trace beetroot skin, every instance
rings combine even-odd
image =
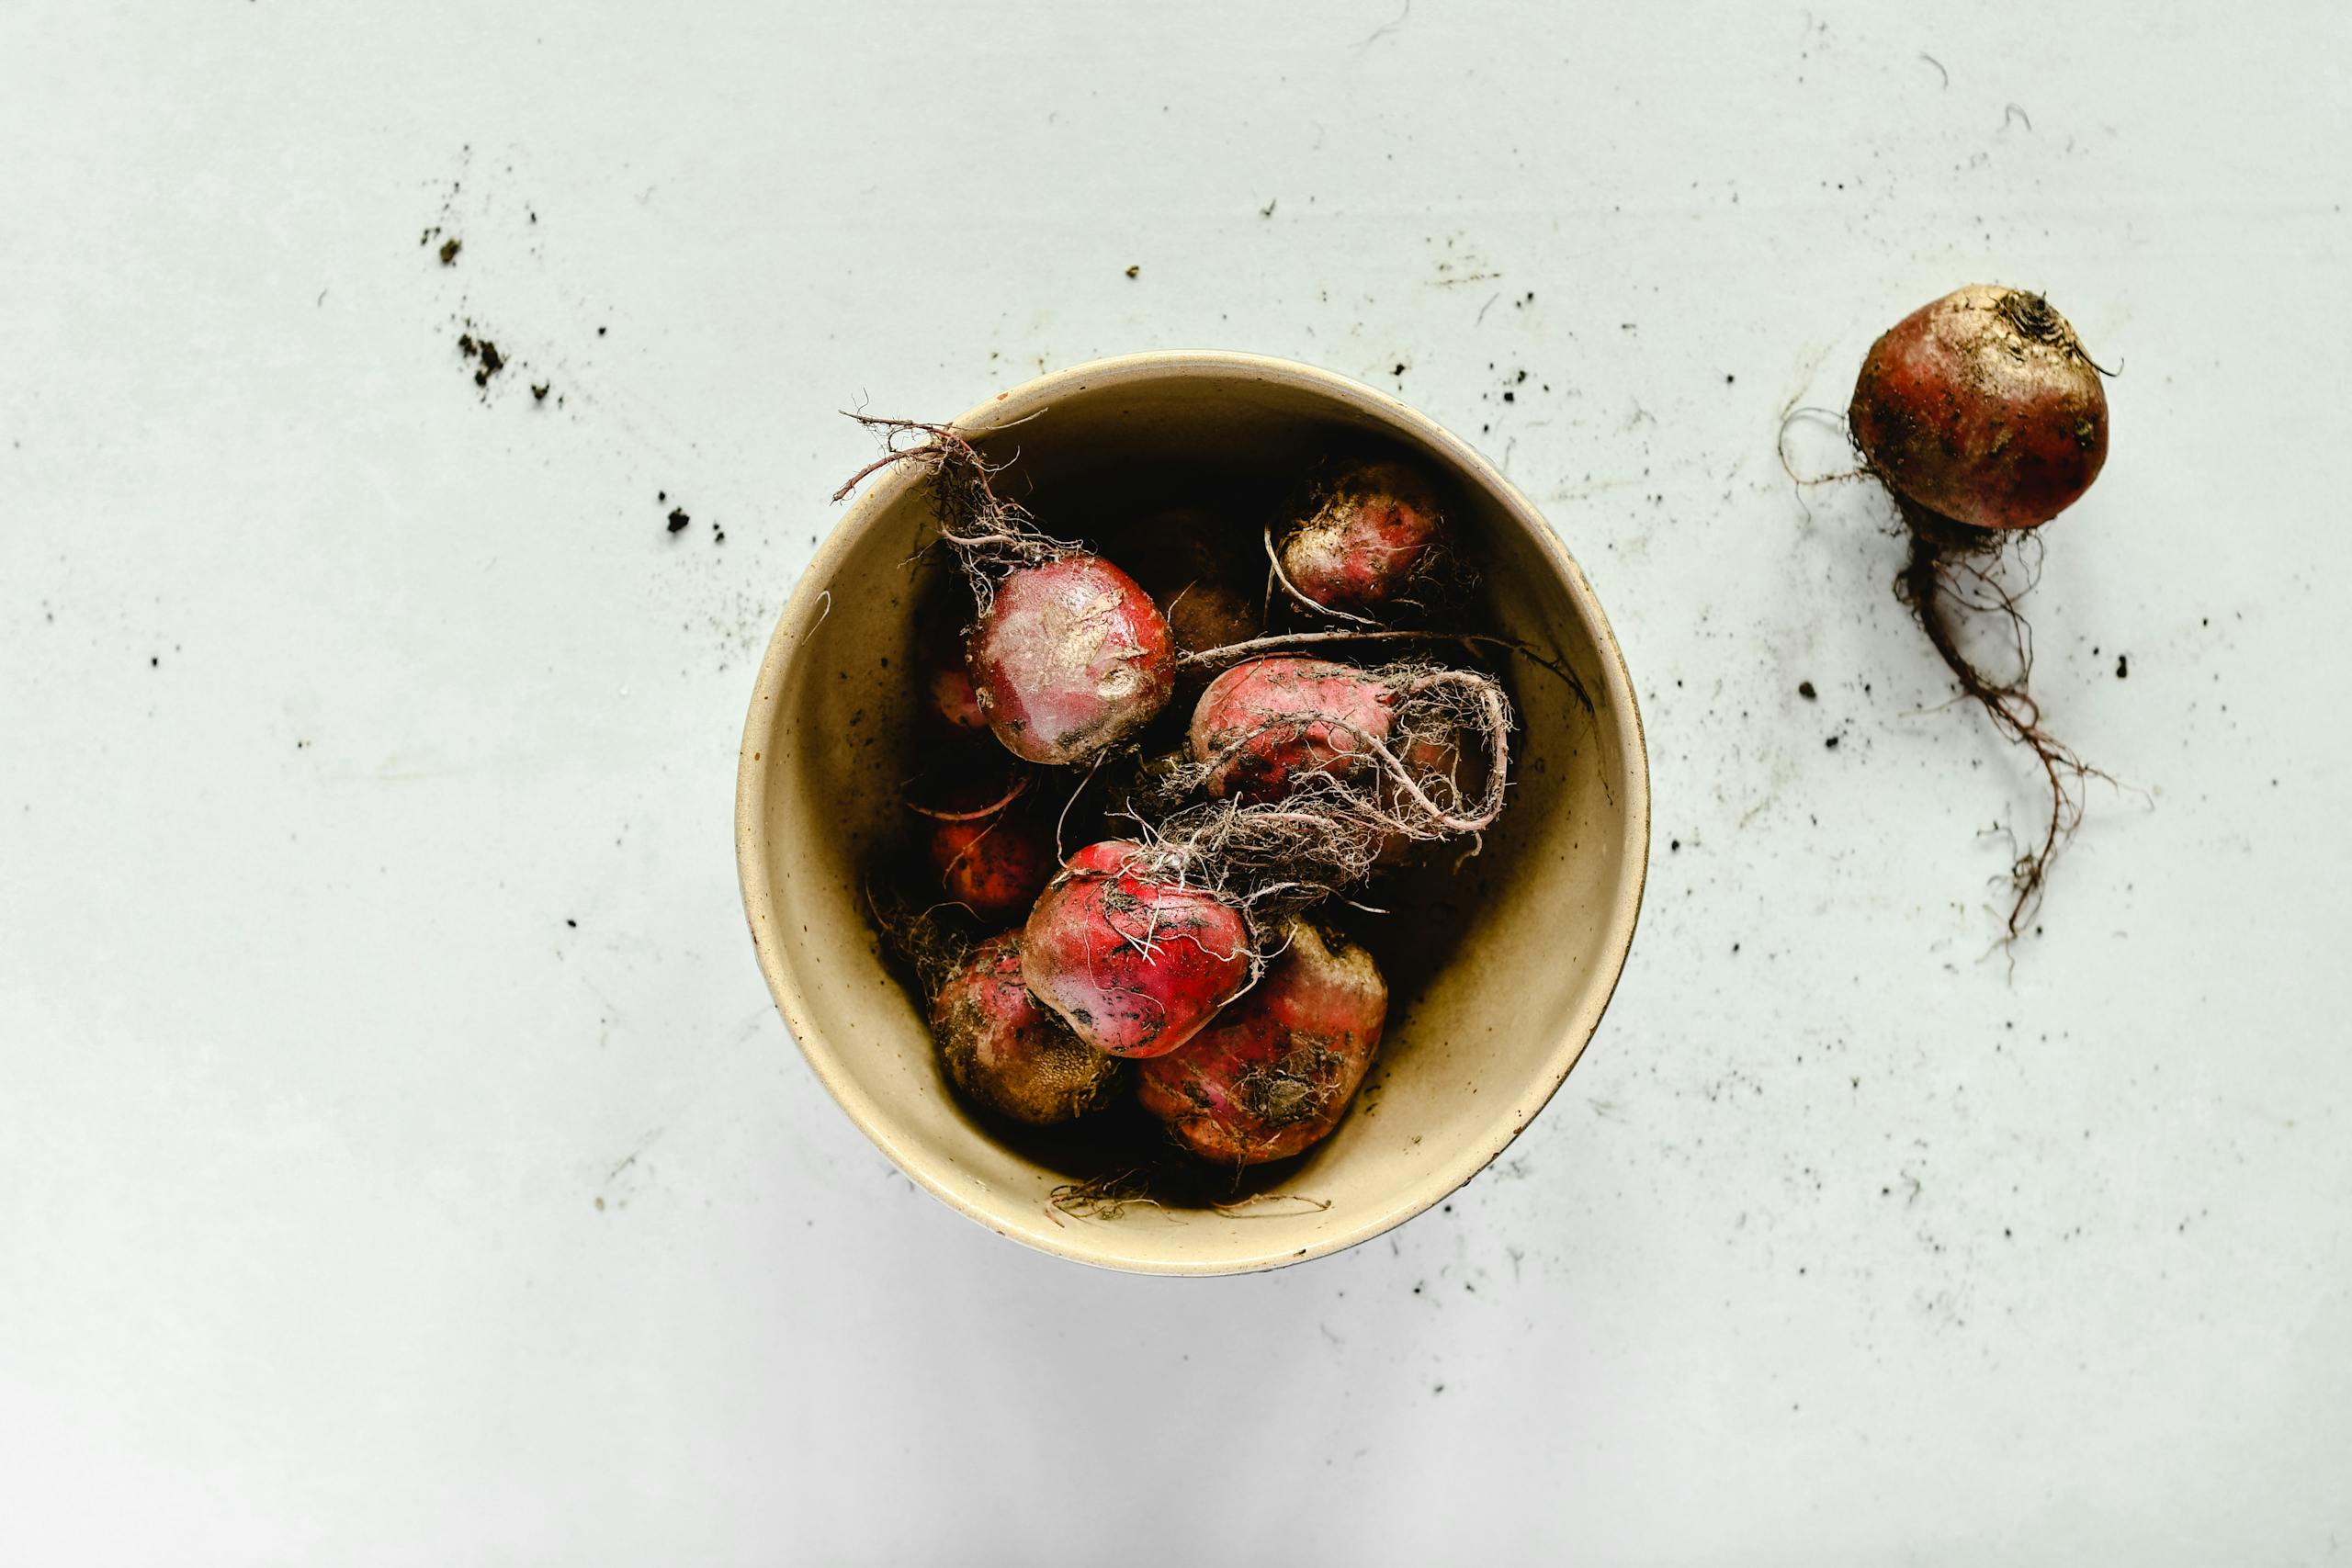
[[[1345,940],[1329,940],[1305,920],[1294,920],[1285,933],[1286,949],[1270,964],[1260,985],[1227,1010],[1188,1044],[1139,1067],[1138,1100],[1189,1152],[1217,1164],[1241,1166],[1288,1157],[1320,1141],[1336,1127],[1364,1077],[1385,1025],[1387,988],[1368,953]]]
[[[1075,553],[1015,570],[999,582],[969,640],[967,662],[980,708],[1003,746],[1027,761],[1051,766],[1079,761],[1146,726],[1168,701],[1175,678],[1170,627],[1151,600],[1127,574],[1097,556]]]
[[[1394,694],[1380,679],[1351,666],[1295,656],[1273,656],[1238,665],[1217,677],[1202,694],[1191,721],[1190,737],[1193,759],[1210,769],[1204,784],[1211,795],[1250,801],[1278,800],[1295,787],[1299,775],[1318,773],[1339,778],[1370,761],[1366,738],[1385,742],[1393,723]]]
[[[1248,981],[1252,963],[1250,935],[1242,912],[1208,892],[1153,882],[1127,869],[1137,845],[1113,840],[1080,851],[1037,900],[1022,935],[1023,974],[1031,991],[1089,1044],[1114,1055],[1150,1058],[1174,1050],[1194,1035]]]
[[[1421,477],[1399,463],[1363,464],[1345,471],[1327,491],[1313,513],[1295,525],[1280,543],[1278,557],[1284,576],[1297,592],[1329,610],[1360,615],[1389,604],[1428,564],[1445,540],[1446,527],[1434,491]]]
[[[1059,1020],[1036,1004],[1023,983],[1020,935],[1009,931],[980,944],[942,984],[933,998],[930,1020],[944,1072],[967,1098],[988,1111],[1033,1126],[1069,1121],[1108,1101],[1116,1087],[1121,1065],[1080,1042]]]
[[[2099,474],[2108,448],[2108,408],[2100,376],[2065,321],[2038,295],[1994,286],[1969,286],[1913,312],[1875,342],[1865,359],[1849,411],[1851,434],[1870,468],[1903,500],[1944,518],[1990,531],[2026,528],[2044,523],[2075,501]]]

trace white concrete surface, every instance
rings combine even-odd
[[[1546,6],[1464,3],[392,6],[12,0],[0,29],[0,1561],[28,1563],[964,1562],[2323,1563],[2352,1544],[2346,748],[2352,27],[2340,6]],[[728,823],[735,740],[756,650],[865,445],[837,407],[945,413],[1045,366],[1175,344],[1295,355],[1389,386],[1489,449],[1545,507],[1610,604],[1646,698],[1659,813],[1648,914],[1614,1010],[1568,1087],[1500,1167],[1391,1240],[1276,1276],[1192,1284],[1097,1274],[1018,1250],[911,1190],[816,1089],[771,1010],[741,927]],[[1861,490],[1792,491],[1773,457],[1783,406],[1840,401],[1869,336],[1917,302],[1978,277],[2043,286],[2120,375],[2109,473],[2053,532],[2036,617],[2052,722],[2137,792],[2103,792],[2015,969],[1987,959],[2001,840],[2032,795],[1885,592],[1897,550]],[[513,363],[479,393],[455,342],[467,321]]]

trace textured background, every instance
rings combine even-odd
[[[2334,374],[2352,338],[2352,24],[2335,5],[1547,6],[1460,3],[391,6],[12,0],[0,22],[0,1557],[28,1562],[1427,1562],[1555,1553],[1600,1562],[2322,1562],[2352,1542],[2352,1322],[2345,988],[2352,824],[2342,807],[2352,410]],[[1021,1251],[911,1190],[820,1094],[772,1010],[741,929],[729,830],[735,741],[758,648],[867,443],[833,412],[849,403],[940,416],[1044,367],[1149,346],[1231,346],[1305,358],[1392,389],[1487,449],[1546,510],[1609,604],[1646,704],[1658,815],[1647,914],[1615,1007],[1570,1084],[1500,1163],[1442,1209],[1351,1255],[1270,1277],[1191,1283],[1107,1276]],[[2109,471],[2050,536],[2037,679],[2055,728],[2114,773],[2013,967],[1989,953],[2005,840],[2033,795],[1886,592],[1899,547],[1860,487],[1794,491],[1774,456],[1783,408],[1841,401],[1869,337],[1911,306],[1979,277],[2044,287],[2119,377]],[[481,389],[456,341],[470,325],[510,362]],[[1834,468],[1833,438],[1800,426],[1792,456]]]

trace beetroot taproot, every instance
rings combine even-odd
[[[1080,761],[1146,726],[1166,703],[1174,685],[1174,656],[1168,625],[1148,594],[1125,571],[1100,557],[1080,552],[1014,570],[997,584],[968,640],[967,666],[979,705],[992,732],[1012,753],[1035,763],[1063,764]]]
[[[957,1089],[982,1109],[1026,1124],[1046,1125],[1070,1120],[1109,1101],[1119,1081],[1120,1063],[1081,1042],[1059,1019],[1037,1004],[1023,982],[1020,934],[1008,931],[978,944],[936,988],[929,1015],[943,1069]]]
[[[1113,1055],[1156,1056],[1181,1046],[1248,982],[1255,964],[1250,931],[1243,911],[1213,893],[1141,874],[1142,846],[1124,840],[1104,840],[1077,852],[1035,903],[1022,934],[1023,971],[1030,990],[1088,1043]]]
[[[1337,1126],[1364,1077],[1381,1038],[1388,989],[1369,953],[1351,942],[1327,935],[1305,919],[1293,919],[1281,935],[1284,944],[1257,985],[1182,1048],[1138,1066],[1138,1101],[1190,1153],[1222,1165],[1243,1166],[1288,1157],[1321,1140]]]
[[[1284,586],[1313,607],[1360,618],[1392,603],[1431,567],[1446,545],[1449,531],[1436,492],[1430,483],[1409,467],[1393,461],[1351,466],[1318,491],[1312,509],[1281,536],[1273,554]]]

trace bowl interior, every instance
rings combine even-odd
[[[1260,1177],[1238,1209],[1127,1207],[1114,1216],[1069,1214],[1051,1201],[1074,1172],[1049,1148],[1001,1140],[945,1089],[918,1004],[879,954],[861,892],[875,849],[900,826],[899,789],[910,771],[918,606],[933,589],[933,518],[921,485],[895,472],[873,484],[820,551],[786,612],[763,668],[746,729],[737,807],[739,861],[755,947],[780,1007],[813,1068],[854,1120],[912,1179],[1003,1235],[1087,1262],[1148,1271],[1213,1273],[1276,1266],[1353,1245],[1426,1208],[1487,1165],[1549,1099],[1597,1024],[1630,943],[1646,857],[1647,782],[1634,697],[1597,602],[1547,525],[1481,458],[1435,425],[1371,389],[1284,362],[1227,355],[1150,355],[1062,372],[1003,396],[957,422],[992,458],[1018,458],[1004,477],[1054,534],[1101,541],[1166,504],[1269,494],[1333,453],[1381,450],[1409,457],[1442,481],[1493,625],[1558,657],[1588,693],[1516,659],[1506,671],[1522,718],[1510,805],[1479,853],[1383,885],[1385,917],[1351,922],[1389,976],[1393,1002],[1380,1055],[1355,1109],[1323,1145]],[[1255,544],[1257,518],[1238,504],[1225,510]]]

